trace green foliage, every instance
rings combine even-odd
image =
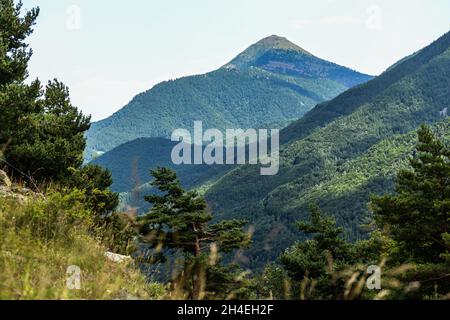
[[[99,236],[108,248],[113,252],[125,255],[133,255],[138,249],[138,240],[139,234],[138,234],[135,221],[125,214],[114,212],[103,219],[97,222],[100,226],[100,232],[98,232]]]
[[[266,265],[260,276],[256,278],[258,282],[257,291],[261,298],[269,298],[277,300],[287,300],[291,298],[289,290],[290,285],[292,281],[289,277],[287,271],[281,266],[274,263],[270,263]]]
[[[370,221],[370,213],[367,206],[371,194],[380,194],[394,190],[395,171],[406,166],[414,145],[413,131],[423,123],[434,124],[433,129],[442,137],[449,139],[449,120],[439,116],[439,111],[448,106],[448,99],[450,84],[447,74],[450,67],[450,32],[410,58],[400,63],[373,80],[349,90],[332,100],[317,106],[302,118],[281,131],[280,170],[278,175],[261,177],[257,166],[242,166],[234,169],[208,187],[205,196],[212,209],[220,219],[238,219],[244,217],[255,226],[254,245],[249,253],[255,267],[260,267],[268,261],[273,261],[281,252],[298,238],[293,222],[308,217],[308,203],[316,203],[326,211],[334,212],[338,225],[345,228],[345,236],[350,240],[367,238],[367,231],[360,226]],[[279,236],[271,238],[266,236],[276,232]]]
[[[71,167],[79,167],[82,163],[82,155],[85,145],[84,133],[89,127],[89,118],[82,115],[70,102],[68,88],[56,80],[46,86],[44,99],[30,102],[40,106],[30,113],[22,112],[15,110],[18,114],[16,123],[11,123],[10,131],[5,134],[3,142],[7,144],[4,154],[6,160],[20,170],[32,176],[37,181],[49,180],[60,181],[68,174],[67,169]],[[1,106],[8,108],[15,108],[15,103]],[[11,171],[16,175],[16,171]]]
[[[450,197],[448,179],[450,171],[449,149],[435,137],[428,126],[422,126],[418,132],[418,140],[415,155],[410,161],[410,168],[401,170],[398,175],[395,195],[389,195],[374,197],[371,204],[375,215],[376,227],[369,239],[350,244],[340,238],[343,229],[336,227],[334,219],[323,216],[317,208],[311,208],[310,223],[302,222],[298,223],[300,229],[308,234],[314,234],[312,239],[297,243],[285,251],[280,257],[281,263],[294,283],[303,283],[298,287],[293,288],[294,293],[304,297],[304,283],[311,283],[308,298],[348,298],[429,299],[440,299],[446,296],[450,290],[448,268],[448,224],[450,211],[447,204]],[[370,265],[378,265],[382,270],[382,279],[383,296],[366,290],[364,285],[366,280],[363,271]]]
[[[112,251],[124,254],[130,254],[135,252],[137,248],[137,239],[138,235],[134,221],[124,214],[115,212],[119,201],[119,195],[111,191],[109,188],[112,183],[111,173],[107,170],[97,165],[89,164],[78,169],[71,168],[70,174],[64,184],[72,189],[83,190],[83,201],[85,206],[94,214],[93,221],[100,229],[99,236],[107,242]]]
[[[328,250],[331,255],[336,259],[346,259],[348,249],[345,242],[340,237],[344,231],[341,227],[336,227],[336,222],[333,218],[324,216],[321,213],[319,208],[315,206],[310,208],[310,223],[302,221],[298,222],[298,228],[306,234],[314,234],[314,239],[317,244],[318,249],[323,251]]]
[[[445,35],[426,48],[394,65],[378,78],[347,91],[331,101],[320,104],[304,117],[283,130],[280,175],[262,178],[257,167],[197,166],[152,170],[154,181],[146,186],[143,168],[171,165],[168,156],[173,144],[162,138],[135,140],[106,153],[95,162],[113,170],[117,191],[127,191],[137,185],[141,191],[156,191],[144,199],[152,206],[147,214],[139,218],[114,212],[118,204],[118,195],[110,191],[112,174],[98,165],[82,166],[82,153],[86,145],[84,133],[90,126],[89,120],[71,104],[67,87],[56,79],[43,88],[38,80],[26,84],[28,62],[32,53],[25,41],[31,32],[40,9],[22,12],[22,4],[7,0],[0,0],[0,134],[1,158],[14,178],[27,175],[39,182],[55,183],[58,191],[48,188],[45,196],[28,191],[28,197],[9,198],[17,186],[8,189],[0,199],[0,299],[97,299],[126,298],[130,295],[143,298],[240,299],[256,298],[378,298],[405,299],[437,299],[448,297],[450,256],[450,183],[449,120],[439,118],[439,110],[448,106],[450,55],[450,34]],[[95,125],[89,133],[87,156],[94,151],[105,151],[137,137],[168,136],[174,128],[190,126],[201,116],[205,126],[223,129],[229,127],[261,127],[272,123],[281,126],[301,116],[315,104],[333,97],[348,87],[364,82],[369,77],[317,58],[282,38],[271,37],[250,48],[223,68],[207,74],[163,83],[138,96],[126,107],[112,117]],[[182,258],[174,267],[169,292],[159,284],[150,284],[130,265],[114,266],[103,257],[106,250],[128,254],[136,252],[138,235],[151,252],[151,263]],[[277,264],[268,264],[261,275],[253,278],[236,264],[223,265],[224,255],[247,249],[251,238],[242,230],[247,223],[239,218],[249,219],[256,228],[256,244],[249,253],[253,267],[262,265],[282,253]],[[383,267],[383,291],[376,293],[364,291],[366,265],[379,264]],[[68,265],[80,265],[87,280],[81,291],[71,292],[63,285]],[[378,227],[367,236],[367,228],[360,225],[370,221],[367,202],[371,193],[379,194],[396,190],[395,195],[375,196],[371,204]],[[195,191],[184,190],[202,185],[211,207],[219,216],[213,217],[204,197]],[[316,207],[310,208],[309,221],[305,222],[309,203],[317,203],[335,217],[326,216]],[[423,122],[433,124],[432,128],[421,127],[415,152],[413,131]],[[131,157],[143,161],[137,167]],[[395,186],[393,177],[400,168]],[[177,177],[188,180],[183,186]],[[364,238],[354,243],[347,241]]]
[[[76,190],[66,193],[49,190],[45,198],[39,195],[30,196],[22,202],[14,198],[0,197],[0,299],[4,300],[15,299],[53,299],[57,300],[72,299],[127,299],[131,298],[152,299],[160,299],[166,294],[164,286],[154,283],[149,283],[135,267],[129,264],[119,264],[109,261],[104,254],[110,248],[102,241],[98,240],[97,233],[107,234],[106,230],[100,231],[92,221],[94,214],[83,205],[83,192]],[[80,290],[70,290],[66,285],[68,266],[79,266],[82,273]]]
[[[247,243],[248,239],[242,229],[246,222],[237,220],[220,222],[215,224],[209,224],[213,218],[207,207],[206,201],[194,191],[185,191],[173,171],[166,168],[158,168],[150,172],[155,179],[152,183],[164,195],[147,195],[144,199],[154,205],[149,213],[140,218],[143,235],[154,233],[154,240],[149,242],[156,246],[162,243],[164,247],[180,249],[188,255],[198,256],[213,243],[217,244],[221,250],[226,252],[235,249],[240,248]]]
[[[115,210],[118,204],[118,194],[112,192],[109,188],[112,183],[111,173],[107,170],[99,166],[91,164],[85,166],[78,169],[71,169],[71,174],[65,184],[72,188],[77,188],[81,190],[85,190],[85,202],[88,207],[100,217],[110,213]]]
[[[437,140],[428,126],[422,126],[418,133],[419,142],[417,148],[417,154],[411,161],[411,169],[403,170],[398,173],[395,195],[388,195],[372,199],[372,206],[377,223],[381,226],[388,226],[392,238],[398,242],[407,259],[413,262],[439,262],[441,254],[445,252],[446,247],[443,236],[449,229],[450,207],[450,149]]]
[[[62,192],[48,191],[45,201],[36,201],[22,205],[18,204],[18,208],[24,208],[23,213],[13,219],[16,227],[20,229],[29,229],[32,236],[48,240],[64,234],[68,232],[70,228],[77,228],[77,225],[91,225],[94,218],[91,213],[84,205],[84,192],[76,189],[71,191]],[[4,202],[9,205],[7,201]]]
[[[18,176],[25,174],[38,181],[61,181],[66,174],[69,167],[79,167],[82,163],[82,156],[85,146],[84,132],[90,127],[90,118],[84,116],[70,103],[69,92],[66,86],[56,80],[49,82],[43,91],[40,83],[37,79],[29,84],[24,83],[27,76],[27,65],[32,53],[25,41],[32,31],[40,9],[32,9],[22,14],[22,2],[15,5],[12,0],[1,0],[0,5],[0,20],[2,27],[0,34],[0,110],[0,122],[2,126],[0,132],[0,145],[3,151],[3,162],[7,162],[11,174]]]
[[[99,227],[108,224],[120,225],[112,222],[113,216],[106,217],[118,206],[118,195],[108,190],[112,182],[110,173],[100,167],[91,165],[82,167],[85,144],[84,132],[90,127],[90,117],[86,117],[71,103],[68,88],[56,79],[48,82],[44,89],[38,80],[26,84],[28,62],[32,53],[25,41],[32,31],[40,9],[32,9],[23,13],[22,3],[15,4],[9,0],[1,0],[0,5],[0,21],[1,25],[0,36],[0,145],[0,161],[15,181],[22,181],[27,184],[31,183],[32,189],[38,189],[37,185],[45,189],[47,185],[56,186],[68,197],[60,200],[78,209],[79,203],[73,203],[71,189],[80,196],[79,202],[83,202],[86,209],[96,214],[92,218]],[[121,238],[120,242],[124,242],[120,229],[115,231]],[[58,223],[57,219],[52,216],[50,220]],[[83,220],[80,215],[73,218]],[[80,209],[79,214],[85,212]],[[67,208],[68,213],[73,211]]]
[[[402,170],[398,173],[397,181],[394,195],[387,195],[373,198],[371,205],[378,225],[385,228],[396,243],[398,248],[391,254],[391,258],[395,261],[403,263],[414,263],[414,268],[402,274],[401,281],[416,285],[414,290],[394,290],[391,296],[398,299],[405,298],[437,298],[450,292],[448,256],[449,241],[448,234],[450,218],[450,149],[435,137],[428,126],[422,126],[418,132],[418,142],[415,155],[410,161],[410,168]]]
[[[22,82],[27,76],[27,65],[33,51],[28,49],[28,45],[23,41],[33,32],[32,28],[39,13],[39,8],[35,8],[28,11],[22,18],[22,8],[23,4],[20,0],[16,5],[13,0],[0,0],[0,24],[2,27],[0,31],[0,87],[16,82]]]
[[[324,216],[317,207],[310,207],[310,222],[298,222],[299,229],[308,235],[313,235],[312,239],[303,242],[299,242],[286,250],[280,257],[280,261],[293,281],[298,283],[305,278],[312,278],[318,280],[317,289],[320,293],[322,298],[332,298],[334,293],[331,288],[331,274],[333,270],[340,269],[347,264],[351,255],[350,250],[350,245],[341,238],[343,232],[342,228],[337,227],[334,219]]]
[[[173,148],[179,142],[173,142],[167,139],[161,138],[141,138],[121,145],[106,153],[91,162],[106,168],[111,172],[113,179],[112,190],[123,193],[124,201],[121,201],[121,206],[139,207],[139,213],[144,213],[148,211],[149,206],[140,195],[152,192],[152,187],[147,183],[148,179],[148,168],[165,167],[172,169],[176,172],[184,188],[191,189],[208,181],[217,179],[235,166],[233,165],[174,165],[171,158],[171,153]]]
[[[176,128],[192,128],[194,121],[202,120],[205,128],[216,128],[222,130],[229,128],[260,128],[275,123],[283,123],[297,119],[302,116],[316,104],[334,97],[351,86],[371,79],[371,77],[330,63],[310,55],[305,56],[303,52],[291,50],[294,44],[287,46],[265,46],[260,53],[276,51],[276,55],[267,58],[264,63],[258,60],[259,54],[250,56],[245,52],[245,67],[236,68],[230,64],[210,73],[182,78],[161,83],[149,90],[136,96],[130,103],[112,116],[106,119],[93,124],[87,135],[88,142],[85,158],[90,161],[96,151],[106,152],[124,143],[143,137],[169,137]],[[283,72],[282,68],[272,69],[269,66],[280,65],[284,63],[303,72],[289,73]],[[329,73],[330,69],[341,71],[340,75],[336,77]],[[308,63],[301,64],[306,58]]]
[[[161,193],[147,196],[145,200],[153,204],[149,213],[137,219],[141,226],[141,231],[145,241],[150,247],[155,249],[157,254],[164,255],[164,250],[175,249],[183,255],[183,273],[176,275],[176,281],[182,282],[188,291],[191,298],[196,299],[201,298],[202,292],[212,290],[202,285],[202,278],[216,277],[217,267],[212,269],[208,265],[207,256],[212,250],[216,262],[220,257],[219,252],[227,252],[247,246],[249,242],[248,236],[242,229],[246,222],[237,220],[220,222],[211,225],[212,215],[207,209],[206,201],[194,191],[185,191],[177,178],[176,173],[167,168],[158,168],[150,172],[155,179],[151,184]],[[215,261],[208,264],[216,266]],[[194,276],[193,280],[189,280],[190,275]]]
[[[443,239],[446,247],[447,248],[445,253],[442,253],[441,256],[447,263],[448,264],[450,265],[450,234],[448,233],[444,233],[442,236]]]
[[[8,171],[16,180],[23,179],[27,184],[31,178],[33,188],[44,182],[56,184],[83,191],[88,208],[100,215],[108,214],[117,207],[119,197],[108,189],[112,182],[110,174],[102,168],[94,166],[82,167],[85,144],[84,132],[90,127],[90,117],[86,117],[70,103],[69,90],[65,85],[57,80],[49,81],[43,91],[38,80],[28,84],[24,82],[27,75],[27,64],[32,54],[24,40],[32,33],[32,29],[40,9],[32,9],[22,14],[22,5],[20,1],[16,6],[13,1],[5,0],[0,2],[0,19],[2,27],[0,34],[0,107],[0,121],[2,125],[0,132],[0,144],[2,151],[0,161],[5,164]]]

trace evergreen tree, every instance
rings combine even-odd
[[[27,113],[22,113],[17,122],[17,126],[11,132],[9,143],[4,152],[7,161],[38,181],[48,180],[61,181],[68,175],[68,168],[79,168],[83,162],[83,151],[85,147],[84,132],[90,127],[90,118],[82,115],[70,102],[68,88],[59,82],[55,80],[47,84],[43,99],[34,102],[40,107],[35,112]]]
[[[28,74],[27,69],[28,62],[33,52],[24,41],[33,31],[32,27],[34,26],[37,17],[39,13],[39,8],[34,8],[27,12],[22,17],[21,13],[22,5],[21,0],[15,5],[13,0],[0,0],[0,86],[3,86],[14,83],[20,83],[25,80]]]
[[[405,259],[411,262],[441,262],[440,255],[449,249],[445,242],[444,234],[449,233],[450,203],[450,149],[437,140],[428,127],[423,125],[418,132],[418,144],[414,158],[410,161],[411,169],[403,170],[398,174],[396,189],[396,194],[373,198],[372,205],[377,223],[380,227],[387,227],[392,238],[396,240]]]
[[[115,210],[119,203],[119,195],[113,192],[109,189],[113,181],[111,174],[108,170],[97,165],[89,164],[78,169],[72,169],[71,174],[65,183],[72,188],[76,188],[85,191],[86,203],[87,207],[97,214],[98,217],[103,217],[109,214]]]
[[[228,253],[235,249],[243,248],[249,244],[248,237],[242,228],[247,222],[235,220],[212,223],[213,215],[208,211],[206,201],[194,191],[184,191],[174,171],[166,168],[158,168],[150,172],[154,179],[152,184],[160,193],[148,196],[144,198],[153,205],[149,213],[139,219],[142,235],[151,248],[157,248],[162,253],[168,249],[174,249],[182,253],[184,258],[184,270],[175,281],[182,282],[193,299],[200,299],[204,291],[208,291],[207,280],[218,277],[217,273],[213,275],[214,269],[218,270],[222,273],[223,269],[210,267],[216,263],[211,263],[211,259],[218,260],[221,252]],[[211,248],[217,248],[217,253],[211,252]],[[225,278],[224,273],[220,277]]]
[[[68,174],[67,170],[71,167],[78,168],[82,165],[85,145],[84,132],[90,128],[90,117],[86,117],[73,106],[70,101],[68,88],[56,80],[52,81],[43,89],[38,79],[29,84],[24,82],[28,75],[27,68],[32,51],[25,42],[26,38],[33,32],[33,28],[40,9],[32,9],[22,15],[22,2],[15,5],[12,0],[0,0],[0,121],[2,125],[0,129],[0,146],[3,152],[2,161],[7,164],[8,170],[12,176],[25,174],[38,181],[60,181]]]
[[[318,207],[310,206],[310,221],[297,223],[300,230],[307,235],[313,236],[312,238],[303,242],[298,242],[289,248],[280,256],[280,260],[283,266],[294,283],[299,283],[307,279],[314,279],[316,282],[314,293],[314,298],[332,298],[342,294],[342,285],[333,282],[332,273],[337,270],[341,269],[349,263],[351,258],[351,247],[346,241],[341,238],[343,232],[342,228],[336,226],[336,222],[334,218],[323,215]],[[299,288],[291,288],[297,296]]]
[[[39,112],[40,107],[36,102],[41,95],[41,86],[38,80],[33,81],[30,85],[26,85],[22,82],[28,77],[27,67],[32,51],[24,41],[33,31],[33,27],[39,12],[38,8],[29,11],[21,15],[22,3],[14,4],[13,0],[0,0],[0,108],[0,150],[2,150],[2,156],[1,160],[5,161],[5,154],[8,154],[9,146],[14,138],[19,126],[20,118],[25,114],[29,114]]]
[[[289,277],[286,270],[282,266],[275,263],[268,263],[265,267],[261,274],[256,278],[257,282],[257,287],[258,293],[261,298],[268,298],[278,300],[283,300],[291,298],[291,292],[289,292],[292,281]]]
[[[39,13],[39,7],[23,13],[21,0],[15,5],[13,0],[0,0],[0,146],[0,163],[14,179],[21,179],[25,182],[32,182],[33,187],[42,182],[51,182],[63,187],[75,188],[84,191],[86,204],[96,216],[97,222],[101,225],[113,220],[112,216],[106,217],[118,206],[118,195],[108,190],[113,181],[109,172],[99,167],[90,165],[83,167],[83,153],[86,143],[84,133],[90,128],[90,117],[85,116],[71,103],[68,88],[56,79],[50,82],[43,88],[38,79],[28,84],[24,82],[28,78],[27,66],[32,53],[25,41],[32,32]]]
[[[349,246],[341,237],[344,229],[337,227],[334,218],[323,215],[318,207],[312,206],[310,209],[310,222],[304,222],[302,221],[297,223],[300,230],[307,235],[312,235],[312,239],[298,243],[288,249],[281,255],[280,259],[290,276],[296,279],[301,279],[306,275],[313,278],[322,276],[326,274],[329,267],[330,258],[336,264],[344,262],[349,256]]]

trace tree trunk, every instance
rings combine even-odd
[[[193,283],[193,287],[192,294],[193,300],[201,300],[203,295],[204,289],[204,278],[203,269],[199,260],[201,253],[200,241],[197,233],[198,229],[195,224],[193,227],[195,234],[196,232],[195,239],[195,243],[194,247],[195,253],[195,263],[193,271],[193,277],[192,279]]]

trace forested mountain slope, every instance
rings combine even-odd
[[[229,128],[258,128],[271,124],[281,124],[298,119],[318,103],[332,98],[354,85],[370,80],[371,77],[316,57],[281,37],[271,36],[260,41],[246,50],[225,66],[215,71],[201,75],[187,77],[161,83],[149,90],[136,96],[130,103],[110,117],[93,124],[87,134],[87,149],[85,155],[86,160],[90,160],[97,152],[106,152],[123,143],[142,137],[169,137],[173,130],[179,128],[191,129],[195,120],[202,120],[205,127],[222,129]]]
[[[450,34],[447,33],[428,47],[398,64],[376,79],[352,89],[330,101],[319,105],[302,118],[282,131],[281,138],[284,143],[281,152],[281,166],[278,176],[259,176],[259,168],[252,166],[236,168],[223,177],[207,191],[206,197],[214,212],[221,213],[220,218],[245,217],[255,224],[255,243],[250,253],[254,263],[275,258],[283,248],[296,239],[295,221],[306,216],[308,203],[314,200],[327,207],[329,214],[337,215],[338,223],[346,227],[348,237],[354,239],[364,236],[364,231],[360,226],[368,215],[366,203],[370,193],[390,191],[392,185],[382,172],[391,166],[399,166],[410,151],[406,145],[412,144],[408,137],[412,137],[414,133],[404,136],[397,136],[416,130],[420,124],[442,121],[439,112],[449,105],[450,89]],[[358,167],[354,164],[361,164],[370,159],[372,175],[362,183],[348,177],[358,177]],[[395,156],[386,164],[384,158],[393,152],[399,152],[399,157]],[[397,138],[403,140],[401,148],[392,144]],[[443,130],[441,134],[448,134],[448,126],[436,128]],[[384,150],[377,152],[377,147]]]
[[[114,182],[111,188],[117,192],[126,192],[131,190],[144,184],[150,180],[149,170],[158,166],[171,168],[176,171],[185,188],[189,188],[204,182],[209,179],[215,176],[220,175],[229,170],[235,166],[229,165],[218,165],[214,166],[202,165],[174,165],[171,159],[172,148],[180,142],[173,142],[168,139],[160,138],[140,138],[124,144],[108,152],[94,160],[92,162],[108,169],[112,174]]]

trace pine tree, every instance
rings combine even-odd
[[[76,188],[85,191],[86,204],[99,219],[112,212],[118,206],[118,195],[108,190],[112,182],[110,173],[97,166],[83,166],[83,154],[86,143],[84,132],[90,128],[90,117],[83,115],[70,101],[69,89],[56,79],[50,82],[43,88],[39,80],[35,80],[28,84],[24,81],[28,78],[28,62],[32,55],[32,51],[26,42],[27,37],[31,35],[39,12],[39,7],[23,12],[22,1],[15,4],[13,0],[0,0],[0,166],[5,168],[13,178],[20,179],[34,187],[43,182],[51,182],[63,187]],[[103,225],[105,221],[100,219],[99,223]]]
[[[205,279],[215,277],[207,272],[212,270],[208,265],[211,258],[211,248],[217,248],[218,259],[221,252],[229,253],[233,250],[246,247],[249,243],[248,235],[242,229],[247,222],[235,220],[212,223],[213,215],[208,211],[206,201],[194,191],[184,191],[174,171],[166,168],[158,168],[151,171],[154,181],[150,184],[159,190],[158,194],[146,196],[145,200],[153,205],[150,211],[139,220],[141,227],[141,232],[144,238],[151,248],[157,248],[162,253],[168,249],[174,249],[182,253],[184,257],[184,269],[181,275],[188,287],[189,296],[194,299],[199,299],[206,288]]]
[[[68,168],[79,168],[83,162],[83,153],[85,146],[84,132],[90,128],[90,118],[86,117],[71,104],[67,87],[55,79],[46,86],[44,97],[34,102],[41,108],[29,113],[22,113],[17,122],[17,126],[10,133],[9,142],[4,153],[7,161],[38,181],[46,180],[61,181],[68,175]]]
[[[36,102],[41,95],[41,86],[39,80],[33,81],[30,85],[26,85],[22,82],[28,77],[27,67],[32,51],[24,41],[33,31],[33,27],[39,12],[38,8],[26,12],[22,17],[21,13],[22,7],[22,3],[14,4],[13,0],[0,0],[0,111],[0,149],[5,153],[7,147],[11,144],[17,130],[21,116],[24,114],[39,112],[41,108]]]
[[[310,221],[306,222],[302,221],[297,224],[300,230],[307,235],[312,235],[312,239],[298,243],[288,249],[281,255],[280,259],[285,268],[294,279],[302,279],[306,274],[310,277],[319,277],[325,275],[329,267],[329,262],[331,258],[335,263],[340,263],[346,260],[349,255],[349,246],[341,237],[343,232],[342,228],[336,226],[335,220],[331,217],[324,216],[318,207],[312,206],[310,209]]]
[[[88,208],[98,216],[95,218],[101,218],[113,212],[119,204],[119,195],[113,192],[109,189],[113,182],[111,173],[106,169],[94,164],[88,164],[78,169],[72,169],[69,176],[64,184],[70,187],[85,191],[86,202],[85,203]]]
[[[38,79],[28,84],[24,82],[28,76],[27,68],[32,52],[24,40],[31,34],[39,12],[38,7],[22,14],[22,3],[14,4],[13,0],[0,0],[0,124],[0,150],[2,150],[2,162],[7,165],[8,170],[11,175],[21,177],[25,174],[37,181],[61,181],[68,173],[69,168],[79,168],[82,164],[85,145],[84,132],[90,128],[90,117],[86,117],[73,106],[70,101],[68,88],[58,80],[50,81],[44,89]]]
[[[442,235],[449,232],[450,204],[450,149],[446,147],[436,138],[428,127],[423,125],[418,132],[418,144],[414,158],[410,161],[411,169],[403,170],[398,174],[396,189],[396,194],[373,198],[372,206],[377,224],[381,227],[387,227],[392,238],[398,242],[401,252],[406,255],[405,259],[411,262],[441,262],[440,257],[448,248]]]
[[[0,0],[0,86],[2,86],[13,83],[20,83],[25,80],[28,74],[27,71],[28,62],[32,54],[32,50],[28,49],[28,45],[23,41],[34,31],[32,29],[39,14],[39,8],[34,8],[25,13],[23,17],[21,16],[22,4],[20,0],[16,6],[13,0]]]
[[[317,242],[318,249],[323,251],[326,250],[330,252],[334,259],[345,259],[347,254],[348,245],[341,237],[345,229],[336,226],[336,222],[334,218],[325,216],[317,206],[312,206],[310,209],[310,222],[300,221],[296,224],[300,230],[306,234],[313,235],[313,239]]]

